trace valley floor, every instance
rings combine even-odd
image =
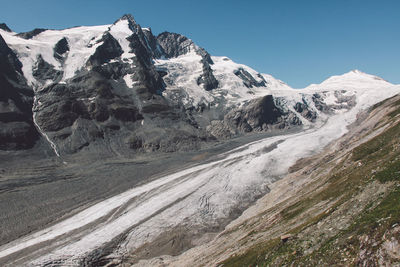
[[[88,207],[108,198],[122,193],[129,189],[175,172],[180,169],[184,169],[216,160],[228,156],[220,154],[261,139],[274,136],[270,133],[262,133],[239,137],[225,142],[215,142],[210,144],[202,150],[189,152],[140,154],[132,158],[117,157],[94,161],[85,155],[78,157],[67,157],[57,158],[46,143],[40,143],[32,150],[25,152],[0,152],[0,222],[0,245],[5,245],[9,242],[55,224],[76,214]],[[0,263],[5,263],[14,257],[0,258]]]

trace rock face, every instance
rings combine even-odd
[[[37,28],[33,30],[28,32],[20,33],[19,32],[18,36],[25,39],[31,39],[35,36],[47,30],[48,29],[39,28]]]
[[[176,33],[164,32],[157,36],[157,40],[159,44],[163,50],[164,54],[167,58],[171,58],[180,56],[186,54],[190,52],[196,52],[196,49],[194,44],[191,40],[184,36]]]
[[[282,107],[278,105],[279,100],[274,99],[273,95],[268,95],[261,98],[253,100],[247,103],[242,108],[235,109],[226,114],[223,120],[219,121],[213,121],[208,128],[211,134],[219,138],[225,138],[230,137],[233,135],[247,133],[288,129],[294,127],[303,125],[298,117],[291,111],[285,111]]]
[[[67,39],[64,36],[63,38],[59,40],[56,44],[54,48],[54,57],[59,60],[62,60],[65,53],[69,51],[69,47]]]
[[[47,80],[56,81],[60,79],[63,71],[59,71],[54,68],[54,66],[46,62],[40,54],[37,58],[36,64],[33,68],[32,76],[33,75],[37,80],[44,82]]]
[[[290,111],[285,111],[276,104],[272,95],[268,95],[266,96],[249,102],[247,106],[240,110],[228,114],[225,119],[231,123],[237,128],[244,132],[256,131],[260,131],[268,129],[270,127],[282,129],[297,125],[301,125],[301,121]]]
[[[8,32],[12,32],[10,28],[4,23],[0,23],[0,29],[4,30]]]
[[[214,76],[211,66],[213,62],[208,52],[194,44],[192,40],[191,40],[186,37],[176,33],[164,32],[157,36],[157,40],[163,50],[164,54],[167,58],[171,58],[176,57],[193,52],[201,56],[201,60],[203,73],[197,78],[197,83],[203,85],[205,90],[209,91],[218,87],[218,82]]]
[[[257,87],[265,86],[266,84],[264,78],[259,76],[260,79],[261,77],[261,82],[256,81],[249,72],[248,72],[242,68],[240,68],[234,72],[234,74],[243,80],[243,84],[248,88],[250,88],[254,86]]]
[[[110,60],[114,59],[118,57],[123,53],[122,49],[117,40],[115,40],[113,36],[109,33],[105,33],[100,41],[102,43],[101,45],[97,47],[94,54],[89,58],[88,63],[92,65],[93,66],[99,66],[110,61]]]
[[[7,45],[0,34],[0,126],[0,149],[24,149],[31,148],[39,136],[34,126],[32,119],[33,114],[32,113],[33,93],[32,89],[27,86],[21,70],[22,65],[21,63],[13,52]]]

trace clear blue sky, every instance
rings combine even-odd
[[[89,25],[110,24],[126,13],[131,13],[142,27],[151,27],[155,34],[165,31],[177,32],[186,35],[214,55],[227,56],[237,62],[248,65],[260,72],[268,73],[286,82],[293,87],[300,88],[312,83],[318,83],[332,75],[341,74],[353,69],[359,69],[365,72],[378,75],[393,83],[400,83],[400,0],[274,0],[239,0],[204,0],[200,1],[162,0],[139,1],[131,0],[68,0],[63,1],[53,0],[19,0],[9,1],[1,0],[0,21],[4,21],[15,32],[27,31],[38,27],[58,29],[80,25]]]

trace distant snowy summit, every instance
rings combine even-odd
[[[359,70],[353,70],[341,75],[331,77],[319,84],[312,84],[305,88],[306,89],[320,88],[325,89],[350,89],[365,88],[382,87],[391,86],[394,85],[377,76],[371,75],[363,72]]]
[[[0,121],[3,129],[0,133],[0,149],[12,150],[36,148],[38,140],[42,140],[58,156],[84,153],[109,156],[156,151],[169,152],[196,149],[209,142],[252,132],[264,132],[283,131],[293,128],[303,129],[321,123],[334,114],[351,110],[361,103],[366,107],[397,92],[399,87],[391,84],[378,77],[366,74],[355,70],[340,76],[333,76],[318,85],[311,85],[304,89],[293,89],[285,83],[267,74],[260,73],[245,65],[239,64],[226,57],[215,57],[186,37],[176,33],[164,32],[156,36],[149,28],[142,28],[131,15],[124,15],[112,24],[97,26],[84,26],[60,30],[37,29],[24,33],[15,33],[4,24],[0,24],[0,91]]]

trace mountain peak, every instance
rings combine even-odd
[[[0,23],[0,29],[1,29],[8,32],[12,32],[12,30],[4,23]]]
[[[339,75],[332,76],[325,80],[319,84],[312,84],[305,88],[312,89],[337,89],[350,88],[357,89],[355,88],[377,87],[388,86],[393,85],[380,77],[363,72],[357,69],[355,69],[346,73]]]
[[[130,22],[134,24],[137,24],[133,16],[134,15],[128,14],[124,14],[122,17],[117,20],[114,24],[119,21],[128,20],[126,21]]]
[[[353,69],[355,70],[351,70],[349,73],[361,74],[365,74],[365,73],[357,69]]]

